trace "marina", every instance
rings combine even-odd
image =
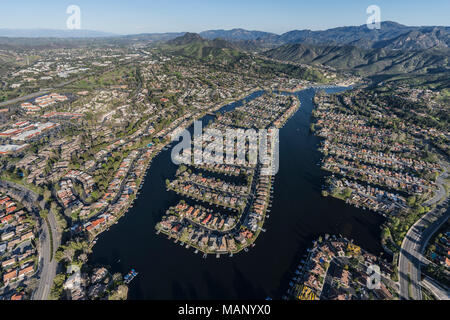
[[[138,274],[133,268],[131,271],[124,276],[124,282],[125,284],[129,284]]]
[[[377,254],[381,252],[378,227],[383,221],[381,217],[351,206],[331,198],[322,199],[320,193],[326,174],[315,165],[320,159],[320,154],[317,150],[319,139],[309,133],[309,127],[314,90],[309,89],[296,93],[303,105],[280,131],[280,169],[273,183],[273,196],[270,217],[257,241],[257,245],[235,256],[231,253],[217,259],[212,259],[192,246],[187,249],[151,232],[168,207],[175,205],[183,198],[173,192],[165,192],[165,179],[173,179],[177,168],[170,160],[170,150],[162,151],[153,161],[141,190],[141,194],[136,200],[132,209],[110,231],[101,234],[90,258],[92,263],[109,265],[114,272],[127,272],[132,266],[140,270],[139,281],[130,283],[130,299],[143,299],[262,298],[268,297],[281,298],[286,291],[290,276],[297,268],[299,259],[304,255],[312,240],[324,233],[343,235],[354,240],[370,252]],[[206,124],[212,117],[207,115],[202,120]],[[238,102],[225,107],[231,110]],[[257,92],[253,96],[262,95]]]

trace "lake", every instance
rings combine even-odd
[[[171,150],[164,151],[154,158],[140,193],[129,212],[106,232],[100,235],[89,262],[108,266],[111,272],[127,273],[133,267],[140,273],[130,285],[129,299],[264,299],[268,296],[278,300],[285,292],[296,268],[312,241],[325,234],[339,234],[351,239],[368,251],[375,254],[382,252],[380,241],[380,227],[384,218],[372,212],[352,207],[339,200],[321,196],[322,186],[327,173],[321,170],[319,164],[322,155],[316,150],[320,140],[309,132],[315,89],[308,89],[295,93],[301,100],[301,107],[280,131],[280,167],[274,183],[274,196],[270,216],[264,224],[265,233],[261,233],[254,248],[231,257],[223,256],[218,259],[212,255],[203,260],[201,253],[194,254],[194,248],[186,249],[163,235],[156,235],[154,227],[168,208],[176,204],[182,198],[173,192],[166,192],[165,179],[173,179],[177,168],[171,161]],[[231,104],[222,109],[228,111],[242,103]],[[341,88],[328,88],[326,92],[338,92]],[[213,116],[207,116],[203,120],[204,127]],[[252,94],[249,99],[260,96],[262,92]]]

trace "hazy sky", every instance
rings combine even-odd
[[[271,0],[230,0],[224,1],[208,0],[71,0],[0,0],[0,28],[28,29],[32,28],[65,29],[68,16],[66,10],[69,5],[78,5],[81,10],[81,28],[123,34],[129,34],[149,32],[168,32],[185,31],[198,32],[210,29],[224,29],[241,28],[281,33],[294,29],[309,29],[316,30],[339,26],[366,24],[367,19],[366,8],[370,5],[378,5],[381,9],[381,17],[383,21],[390,20],[409,25],[449,25],[450,0],[392,0],[388,1],[360,0]]]

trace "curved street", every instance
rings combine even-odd
[[[438,205],[435,209],[430,211],[421,217],[408,231],[402,243],[399,257],[398,268],[400,283],[400,299],[407,299],[422,300],[421,277],[421,268],[422,255],[430,238],[450,216],[449,210],[444,205],[444,208]],[[446,198],[446,191],[444,187],[444,180],[447,176],[448,169],[445,167],[443,172],[437,179],[438,189],[435,194],[431,199],[424,203],[425,206],[431,206]]]

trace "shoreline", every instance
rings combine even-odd
[[[309,148],[307,153],[303,155],[303,144],[309,145],[315,141],[307,132],[304,123],[308,122],[313,91],[302,91],[298,96],[302,101],[302,111],[295,114],[280,133],[280,151],[285,155],[289,155],[289,146],[300,141],[301,146],[295,149],[294,160],[302,161],[307,157],[308,169],[292,168],[296,179],[290,181],[289,165],[290,157],[282,156],[280,171],[275,180],[272,206],[267,213],[267,232],[258,236],[259,243],[247,252],[228,259],[227,251],[219,256],[220,260],[211,255],[207,255],[208,259],[202,259],[203,252],[199,257],[192,253],[197,249],[187,250],[180,248],[181,242],[168,241],[164,236],[160,237],[150,232],[169,206],[174,207],[181,198],[172,193],[162,192],[165,180],[171,179],[177,168],[170,160],[170,151],[162,153],[154,160],[151,179],[147,181],[141,192],[143,197],[139,198],[127,219],[100,238],[89,259],[89,263],[109,265],[112,271],[123,272],[135,267],[143,276],[138,283],[130,285],[130,299],[153,298],[170,298],[174,294],[166,285],[166,281],[182,282],[186,275],[190,275],[196,281],[193,285],[201,297],[208,297],[208,292],[202,274],[209,271],[218,272],[218,277],[214,276],[223,288],[228,288],[233,279],[233,264],[241,273],[267,263],[267,268],[278,278],[284,277],[287,269],[292,270],[292,260],[306,251],[312,234],[330,234],[341,233],[350,239],[355,239],[371,252],[380,252],[378,237],[366,232],[348,232],[340,219],[331,213],[331,207],[324,202],[315,204],[315,200],[319,195],[314,190],[321,185],[309,179],[303,179],[305,173],[311,172],[314,176],[322,176],[315,164],[308,161],[316,158],[316,151]],[[254,273],[247,276],[254,286],[262,286],[257,295],[261,300],[268,296],[281,298],[285,291],[284,285],[279,280],[261,279]],[[345,206],[345,216],[352,219],[355,227],[360,225],[367,231],[360,219],[369,223],[382,224],[378,219],[373,219],[374,214],[361,216],[362,211]],[[302,232],[308,241],[292,241],[288,239],[296,236],[298,231],[295,225],[308,223],[312,223],[311,227]],[[230,293],[226,295],[220,290],[214,293],[214,297],[245,295],[249,292],[243,288],[232,287]],[[185,267],[183,273],[170,274],[170,267],[181,262]],[[295,184],[301,186],[308,195],[301,200],[295,197],[296,191]],[[295,207],[281,200],[286,191],[295,203]],[[333,222],[324,224],[321,220],[321,215],[329,217]],[[268,253],[280,257],[264,262]],[[339,203],[331,202],[340,208],[344,206]],[[141,244],[135,242],[139,239],[146,241]],[[318,211],[316,215],[312,214],[316,206]],[[227,211],[224,210],[222,218],[226,217]],[[333,226],[339,224],[337,232]],[[191,205],[203,203],[192,203],[185,199]],[[298,126],[302,128],[299,136]],[[214,228],[215,224],[208,224]]]
[[[107,231],[114,225],[119,223],[119,221],[132,207],[139,194],[149,170],[153,159],[165,148],[174,141],[169,141],[155,148],[156,149],[152,152],[143,172],[141,177],[137,177],[140,181],[139,187],[134,194],[134,198],[126,206],[116,217],[112,222],[106,225],[97,232],[93,234],[88,234],[89,249],[92,250],[96,243],[96,239],[102,234]],[[244,92],[236,98],[230,101],[222,102],[204,112],[202,112],[196,116],[190,116],[186,118],[188,119],[192,117],[192,120],[188,120],[186,124],[181,126],[178,126],[172,130],[172,132],[181,128],[186,128],[191,126],[197,119],[202,118],[210,112],[216,112],[222,108],[230,104],[235,103],[242,100],[258,91],[262,91],[264,89],[258,87],[246,92]],[[155,137],[159,137],[158,133],[153,136]],[[165,130],[163,128],[160,132]],[[177,120],[173,121],[176,122]]]
[[[192,247],[196,248],[196,254],[199,251],[203,253],[204,259],[209,254],[216,254],[217,259],[220,255],[229,254],[231,258],[233,255],[243,251],[241,250],[248,251],[248,248],[255,246],[255,243],[258,238],[261,231],[266,232],[263,228],[267,216],[268,210],[272,204],[273,183],[276,175],[270,175],[268,181],[269,181],[265,188],[267,192],[267,195],[265,199],[265,205],[262,210],[261,219],[258,221],[256,231],[251,237],[237,245],[233,243],[238,248],[224,251],[220,250],[210,250],[209,247],[204,248],[190,241],[192,235],[187,242],[182,241],[180,244],[184,246],[186,243],[186,248]],[[291,117],[300,109],[301,102],[295,95],[294,97],[292,105],[280,116],[272,123],[278,128],[282,128]],[[233,233],[231,231],[243,225],[243,221],[248,215],[253,205],[253,200],[244,210],[235,226],[226,232],[224,231],[210,230],[212,233],[216,232],[224,237]],[[170,230],[165,230],[161,225],[159,221],[155,227],[157,234],[162,233],[168,236],[168,240],[174,238],[176,244],[184,236],[183,234],[179,235],[178,233],[174,235]],[[248,199],[253,199],[256,195],[256,190],[254,190],[249,193]],[[174,191],[179,194],[191,197],[188,193]],[[258,177],[253,177],[253,179],[259,179],[266,176],[263,176],[260,171]],[[194,199],[201,202],[203,200],[194,197]],[[208,201],[203,201],[204,202],[209,203]],[[184,218],[180,220],[182,222]]]
[[[157,147],[155,149],[152,153],[141,177],[137,178],[141,180],[139,187],[134,195],[134,199],[130,202],[129,202],[113,222],[106,225],[93,235],[89,234],[89,246],[90,250],[93,250],[99,236],[108,231],[113,225],[118,224],[120,219],[131,209],[141,190],[146,178],[152,162],[155,157],[158,156],[162,149],[163,149],[172,143],[172,140],[164,144]],[[213,113],[230,104],[238,102],[259,91],[266,91],[268,90],[261,87],[257,87],[241,94],[236,98],[228,101],[222,102],[208,110],[196,116],[191,116],[187,118],[188,120],[185,125],[179,126],[174,130],[178,130],[181,128],[186,128],[190,126],[198,119],[202,118],[208,114]],[[281,122],[278,128],[282,129],[286,123],[298,110],[301,106],[301,101],[294,95],[297,93],[305,90],[316,89],[323,86],[321,84],[316,86],[309,86],[293,92],[282,91],[278,92],[281,94],[286,93],[294,96],[294,110],[290,113],[288,117]],[[265,212],[264,216],[261,220],[261,225],[257,224],[259,228],[255,234],[255,241],[252,241],[235,252],[231,252],[231,255],[246,249],[250,246],[253,245],[260,233],[266,219],[267,213],[266,215],[267,209],[272,205],[270,200],[264,211]],[[332,85],[326,87],[335,88],[339,88],[341,87]],[[272,179],[270,186],[272,187],[273,183]],[[280,119],[284,117],[284,113],[280,118]],[[158,137],[157,133],[154,137]],[[228,252],[221,254],[228,254]]]
[[[110,229],[113,225],[118,224],[120,219],[131,209],[141,190],[146,178],[152,162],[155,157],[158,156],[162,149],[163,149],[173,142],[169,141],[155,148],[150,157],[141,177],[139,177],[140,181],[139,187],[134,195],[134,199],[126,205],[126,206],[116,217],[113,222],[106,225],[93,234],[89,234],[89,246],[90,250],[93,250],[99,236]],[[222,102],[208,110],[196,116],[192,116],[192,119],[188,120],[184,126],[179,126],[176,130],[180,128],[186,128],[192,125],[196,120],[205,116],[211,112],[215,112],[228,105],[238,102],[259,91],[268,91],[261,87],[257,87],[241,94],[236,98],[229,101]],[[293,92],[279,91],[280,94],[286,93],[290,95],[294,95],[294,103],[295,103],[293,112],[279,125],[279,129],[283,128],[287,121],[297,112],[301,105],[301,101],[295,96],[296,93],[306,90],[315,89],[323,85],[318,85],[316,86],[309,86],[300,90]],[[235,253],[242,251],[255,242],[253,240],[252,242],[239,250]],[[261,221],[261,228],[264,223],[266,218],[266,213]],[[332,85],[326,87],[335,88],[339,88],[341,87]],[[262,230],[258,229],[256,238]],[[270,204],[265,209],[266,212]],[[158,137],[157,133],[154,137]],[[271,184],[272,187],[273,180]]]

